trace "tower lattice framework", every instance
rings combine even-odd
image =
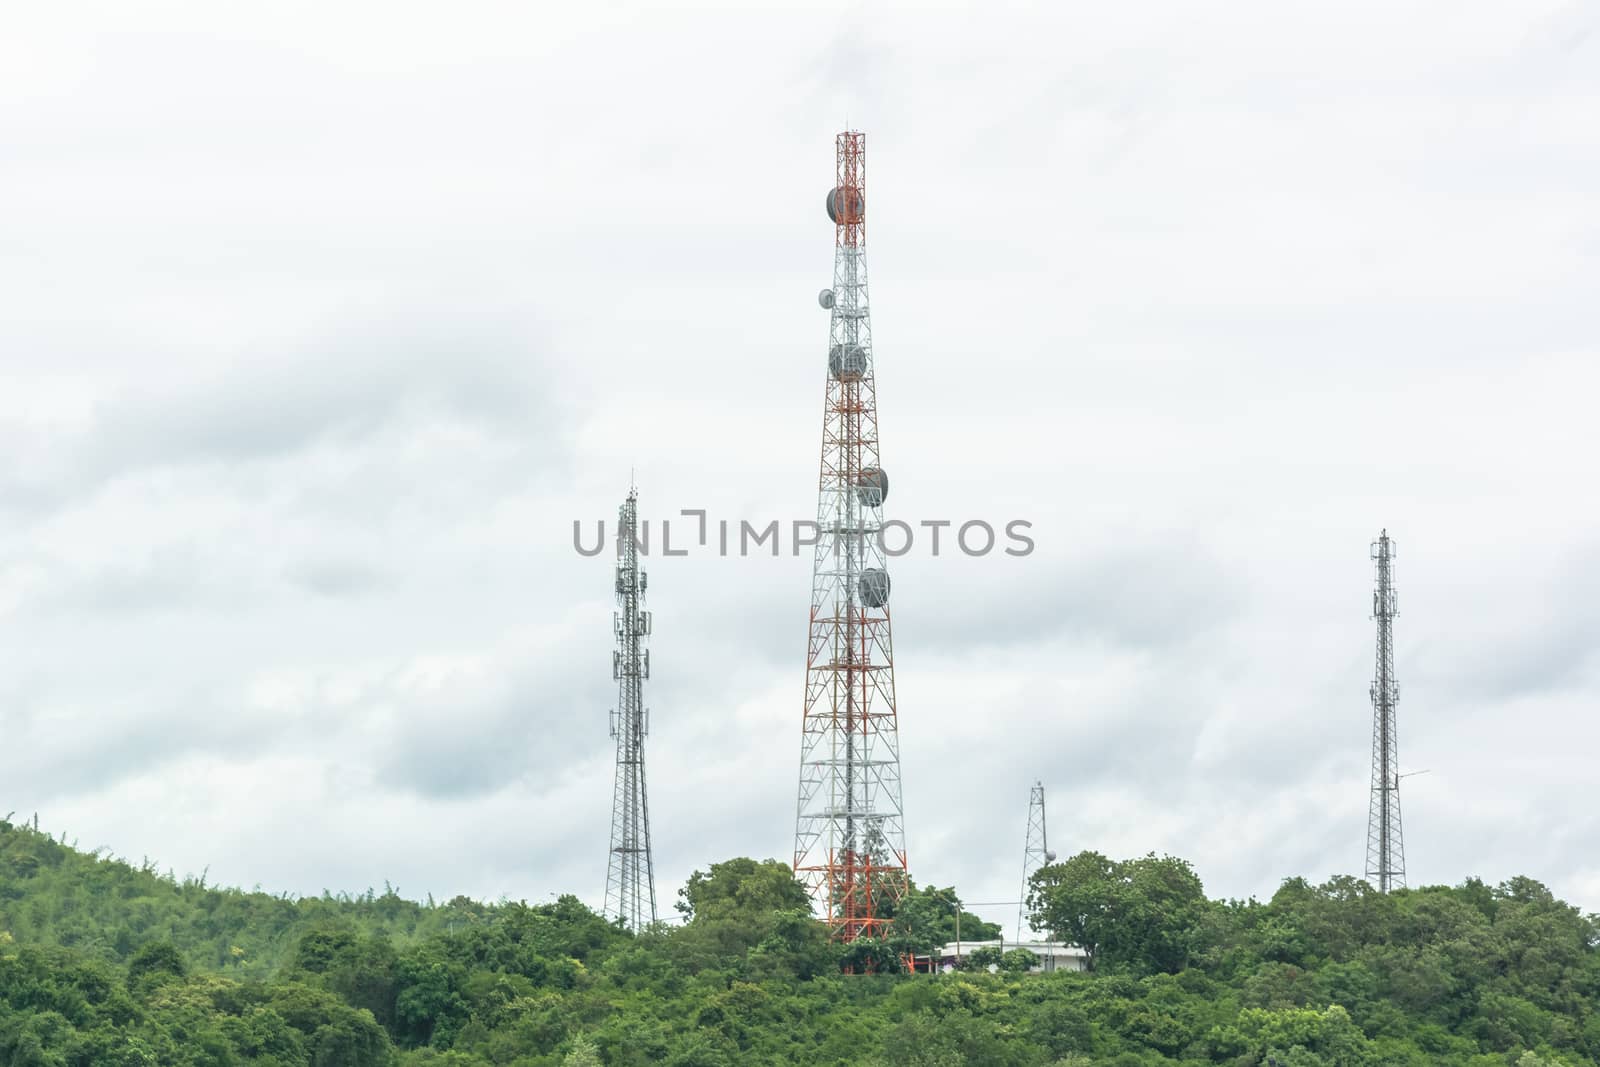
[[[1370,690],[1373,713],[1372,759],[1366,873],[1381,892],[1406,886],[1399,785],[1396,733],[1396,707],[1400,694],[1394,670],[1393,619],[1398,613],[1393,578],[1394,543],[1384,530],[1370,548],[1376,574],[1372,614],[1377,623],[1375,677]]]
[[[894,904],[908,888],[889,600],[890,585],[881,533],[888,480],[880,460],[874,365],[865,256],[865,135],[848,131],[836,137],[836,177],[825,206],[836,227],[833,286],[818,299],[831,312],[806,673],[794,857],[795,875],[809,888],[838,941],[885,935]]]
[[[1044,785],[1037,780],[1030,790],[1030,796],[1017,924],[1017,937],[1020,942],[1025,928],[1025,910],[1031,876],[1041,867],[1055,860],[1055,853],[1048,848]]]
[[[645,770],[644,740],[648,732],[648,712],[643,703],[643,684],[650,674],[649,652],[644,646],[652,628],[651,613],[643,608],[648,579],[639,559],[637,489],[631,489],[619,512],[614,624],[617,647],[613,655],[613,676],[618,684],[618,705],[610,714],[610,732],[616,740],[614,804],[604,910],[607,917],[621,920],[630,930],[640,931],[657,919]]]

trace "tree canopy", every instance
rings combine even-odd
[[[1600,1062],[1600,925],[1528,877],[1378,894],[1360,879],[1285,880],[1269,901],[1209,901],[1188,863],[1155,855],[1116,861],[1088,852],[1042,869],[1032,885],[1035,919],[1095,947],[1095,972],[1028,975],[1025,954],[992,952],[982,968],[946,975],[840,972],[855,952],[892,960],[895,945],[833,946],[785,864],[741,858],[708,865],[684,887],[682,922],[631,935],[568,896],[547,904],[405,901],[396,890],[302,899],[224,889],[74,849],[35,830],[0,822],[0,1067],[230,1067],[593,1067],[836,1064],[1017,1067],[1190,1064],[1368,1067],[1573,1067]],[[901,903],[896,937],[943,938],[960,898],[949,888],[916,890]]]
[[[1170,856],[1150,856],[1115,862],[1096,852],[1085,851],[1062,862],[1042,867],[1030,879],[1029,903],[1035,927],[1054,931],[1087,951],[1092,968],[1109,966],[1124,970],[1176,973],[1187,965],[1195,929],[1208,909],[1200,879],[1186,861]]]

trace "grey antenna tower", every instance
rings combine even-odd
[[[643,704],[643,682],[649,677],[650,659],[644,643],[652,628],[651,613],[643,608],[648,579],[639,559],[637,490],[632,488],[620,509],[615,587],[618,610],[613,614],[617,648],[613,655],[613,678],[619,683],[618,707],[611,712],[610,732],[617,742],[611,843],[604,907],[605,914],[637,932],[657,920],[645,773],[644,739],[648,732],[648,711]]]
[[[1030,792],[1028,818],[1017,925],[1017,940],[1022,941],[1024,929],[1032,929],[1024,926],[1024,917],[1030,877],[1041,867],[1055,861],[1056,853],[1048,849],[1046,823],[1045,792],[1042,782],[1036,781]]]
[[[1393,618],[1398,614],[1393,579],[1394,546],[1385,529],[1371,546],[1371,558],[1375,561],[1376,577],[1372,616],[1377,622],[1375,678],[1370,690],[1374,719],[1366,874],[1382,892],[1405,887],[1405,867],[1400,804],[1396,735],[1396,706],[1400,694],[1394,671]]]

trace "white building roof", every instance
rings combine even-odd
[[[1004,953],[1019,948],[1024,949],[1040,957],[1063,958],[1087,958],[1087,953],[1078,946],[1063,942],[1035,941],[1006,941],[998,940],[952,942],[944,945],[940,952],[941,957],[965,956],[982,947],[999,947]]]

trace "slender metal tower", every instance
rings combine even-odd
[[[648,579],[639,559],[637,490],[632,488],[620,509],[615,587],[618,610],[613,614],[617,649],[613,654],[613,678],[619,683],[618,706],[610,712],[610,732],[617,742],[611,842],[604,909],[605,914],[637,932],[657,920],[644,756],[644,739],[648,732],[648,711],[643,704],[643,683],[650,675],[650,656],[643,644],[651,631],[651,613],[643,608]]]
[[[1375,561],[1376,577],[1372,617],[1377,620],[1375,679],[1370,689],[1374,720],[1366,873],[1382,893],[1406,885],[1400,802],[1396,736],[1396,707],[1400,690],[1394,673],[1393,618],[1398,614],[1393,579],[1394,544],[1384,529],[1371,547],[1371,558]]]
[[[1024,926],[1025,909],[1030,879],[1033,873],[1043,866],[1054,861],[1057,855],[1048,848],[1046,823],[1045,792],[1041,781],[1037,781],[1031,788],[1022,875],[1022,886],[1019,898],[1017,926],[1017,940],[1022,941],[1024,929],[1032,929]]]
[[[836,176],[825,205],[836,230],[833,286],[819,294],[819,304],[831,311],[814,564],[810,616],[793,870],[823,910],[837,941],[885,935],[894,904],[908,888],[889,601],[890,585],[881,533],[888,480],[880,461],[873,355],[865,258],[865,135],[846,131],[836,137]]]

